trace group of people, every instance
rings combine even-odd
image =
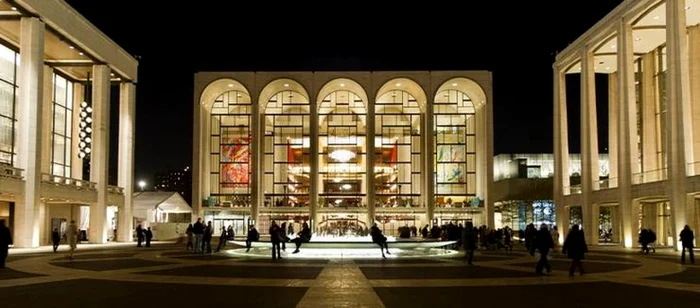
[[[145,238],[145,247],[150,247],[151,241],[153,237],[153,233],[150,227],[143,229],[140,223],[136,228],[137,242],[137,247],[143,247],[142,244],[143,243]]]
[[[286,243],[291,242],[295,244],[296,248],[293,252],[295,254],[300,252],[300,248],[302,244],[311,241],[312,233],[307,223],[305,221],[302,225],[302,230],[296,235],[298,236],[290,240],[289,234],[289,230],[287,226],[287,222],[284,222],[280,225],[277,224],[275,220],[273,220],[269,229],[270,240],[272,245],[272,256],[273,260],[282,259],[281,251],[286,251]],[[248,241],[246,245],[249,245]]]

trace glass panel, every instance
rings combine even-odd
[[[0,79],[10,84],[14,84],[15,83],[16,53],[10,49],[0,44]]]
[[[11,119],[13,116],[14,92],[14,87],[10,84],[5,83],[0,81],[0,116],[10,117]]]
[[[65,114],[66,110],[59,106],[55,106],[58,107],[54,109],[54,133],[63,135],[67,132],[65,131],[66,121]]]

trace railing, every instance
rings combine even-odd
[[[688,176],[691,176],[700,175],[700,161],[695,161],[697,162],[689,163],[688,165],[687,172]]]
[[[17,179],[21,179],[23,178],[22,173],[24,170],[22,169],[13,167],[9,165],[1,165],[0,163],[0,177],[3,177]]]
[[[581,184],[576,185],[566,186],[564,188],[564,194],[566,195],[577,194],[581,194],[582,192],[582,188]]]
[[[600,190],[607,189],[616,188],[618,185],[617,178],[607,178],[609,179],[605,179],[599,180],[599,188]]]
[[[96,183],[91,182],[78,179],[69,178],[50,174],[44,173],[42,175],[42,182],[49,183],[61,186],[74,187],[74,188],[96,190]]]
[[[632,179],[632,184],[638,184],[654,182],[661,181],[667,179],[667,169],[663,169],[650,170],[648,171],[633,174]]]
[[[113,194],[123,195],[124,193],[124,189],[121,187],[116,186],[112,185],[108,185],[108,193]]]

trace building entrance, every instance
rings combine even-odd
[[[364,220],[360,220],[358,214],[349,214],[340,213],[336,214],[330,214],[322,215],[319,223],[318,224],[318,231],[321,236],[336,237],[352,237],[365,236],[369,234],[369,227]]]

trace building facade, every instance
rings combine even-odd
[[[493,225],[493,208],[489,193],[493,177],[492,157],[493,147],[491,73],[483,71],[419,71],[415,72],[202,72],[195,75],[194,117],[193,208],[198,216],[219,226],[232,224],[241,233],[250,223],[265,229],[271,220],[293,221],[298,231],[298,223],[307,222],[318,232],[347,235],[377,223],[390,233],[400,226],[472,220],[476,223]]]
[[[131,241],[132,226],[131,201],[133,182],[135,83],[137,79],[137,61],[63,1],[17,0],[0,2],[2,17],[0,21],[0,219],[5,220],[11,229],[15,247],[36,247],[50,242],[50,233],[55,227],[63,231],[71,220],[75,220],[90,243],[103,243],[109,240]],[[118,87],[120,93],[119,138],[118,149],[109,149],[110,89]],[[108,185],[109,155],[119,155],[118,185]]]
[[[625,247],[636,246],[640,229],[651,229],[656,232],[659,244],[679,248],[678,235],[686,224],[697,231],[700,211],[697,198],[700,188],[700,169],[697,162],[700,155],[700,0],[626,0],[557,56],[554,65],[554,144],[555,148],[554,191],[558,224],[568,228],[570,212],[581,211],[584,230],[594,230],[598,228],[601,210],[613,212],[612,229]],[[581,108],[581,184],[571,184],[565,173],[568,164],[568,149],[567,108]],[[598,134],[607,134],[609,142],[609,178],[602,178],[598,168]],[[607,97],[609,131],[599,132],[597,128],[596,98]],[[596,87],[595,76],[606,75],[607,87]],[[598,242],[591,232],[586,232],[587,240],[592,243]],[[567,95],[567,91],[579,91],[581,96]]]
[[[189,166],[179,170],[172,170],[168,172],[156,174],[155,179],[154,190],[166,192],[167,191],[174,192],[178,192],[187,203],[191,205],[192,175],[192,171]]]

